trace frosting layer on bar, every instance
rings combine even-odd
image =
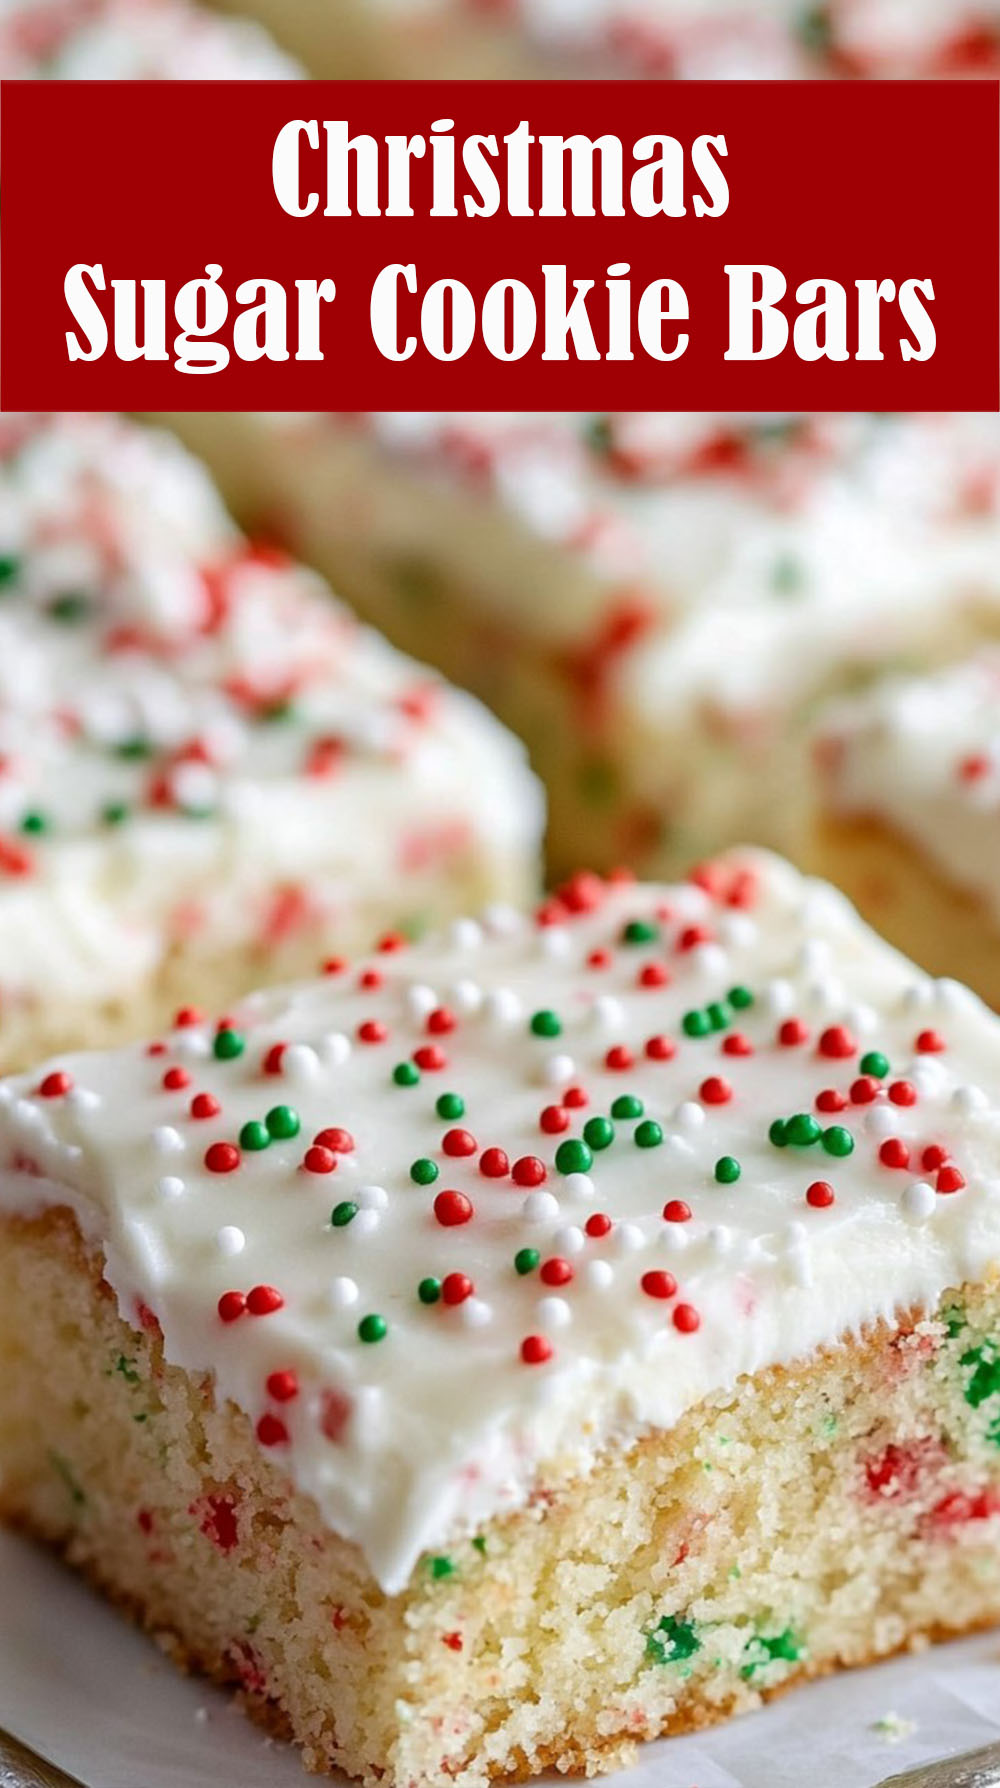
[[[3,1202],[15,1210],[65,1202],[107,1257],[107,1274],[128,1320],[160,1323],[169,1359],[215,1376],[332,1527],[359,1544],[386,1589],[401,1589],[421,1552],[529,1501],[550,1474],[585,1472],[599,1448],[675,1422],[691,1404],[765,1365],[799,1358],[879,1317],[924,1304],[1000,1265],[1000,1026],[965,989],[929,980],[874,936],[839,895],[761,852],[735,852],[680,887],[644,887],[579,876],[531,920],[497,908],[433,943],[383,950],[312,985],[254,996],[217,1020],[189,1012],[153,1046],[67,1060],[0,1085]]]

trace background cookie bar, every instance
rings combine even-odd
[[[483,711],[362,629],[313,574],[249,545],[228,518],[205,471],[171,439],[110,418],[6,419],[0,480],[0,1061],[7,1066],[54,1047],[140,1030],[191,998],[221,1003],[254,982],[313,969],[323,954],[495,897],[525,897],[532,889],[542,806],[520,749]]]
[[[0,73],[5,78],[149,79],[153,78],[286,79],[301,72],[260,27],[245,19],[225,20],[189,0],[7,0],[0,17]]]
[[[969,993],[928,979],[868,931],[841,897],[761,854],[735,852],[677,888],[574,879],[530,921],[501,913],[410,950],[371,955],[318,983],[255,997],[110,1056],[62,1057],[0,1089],[0,1435],[3,1513],[64,1550],[187,1659],[243,1687],[252,1706],[300,1742],[312,1767],[340,1766],[367,1782],[471,1785],[557,1766],[600,1771],[638,1738],[718,1719],[795,1680],[1000,1616],[1000,1025]]]
[[[237,505],[328,571],[365,617],[481,695],[526,741],[550,794],[552,860],[558,870],[626,861],[649,873],[672,872],[742,836],[798,852],[806,813],[805,726],[818,701],[896,666],[938,663],[1000,628],[1000,439],[990,417],[832,417],[459,415],[182,417],[176,423],[214,461]]]
[[[817,762],[820,795],[812,861],[841,885],[888,937],[936,972],[966,979],[994,1006],[1000,1006],[1000,656],[994,650],[931,676],[887,682],[854,703],[836,709],[820,723]]]

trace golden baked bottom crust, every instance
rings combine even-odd
[[[803,1680],[1000,1620],[1000,1286],[963,1287],[930,1316],[912,1311],[791,1368],[771,1368],[693,1409],[675,1429],[608,1456],[583,1480],[569,1462],[554,1462],[528,1508],[421,1561],[404,1593],[390,1598],[377,1587],[357,1549],[322,1527],[315,1508],[260,1450],[242,1413],[214,1399],[210,1382],[165,1363],[154,1319],[137,1309],[125,1321],[66,1210],[0,1224],[0,1513],[63,1553],[148,1628],[179,1662],[239,1687],[252,1714],[301,1746],[306,1764],[404,1788],[525,1779],[547,1768],[594,1775],[624,1762],[635,1740],[706,1726]]]

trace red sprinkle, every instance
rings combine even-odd
[[[444,1190],[436,1196],[433,1207],[436,1220],[443,1226],[448,1227],[459,1226],[471,1220],[474,1214],[474,1208],[469,1198],[457,1190]]]
[[[180,1029],[195,1026],[203,1022],[203,1013],[196,1007],[183,1007],[176,1012],[173,1023],[174,1028]]]
[[[256,1429],[257,1438],[262,1446],[269,1447],[287,1444],[289,1440],[289,1433],[283,1420],[271,1412],[265,1412],[259,1419]]]
[[[522,1342],[520,1351],[522,1362],[531,1365],[543,1364],[551,1359],[553,1352],[552,1345],[546,1337],[538,1335],[532,1335],[525,1338]]]
[[[835,1194],[834,1189],[827,1181],[816,1181],[809,1186],[806,1193],[806,1201],[811,1207],[819,1209],[828,1207],[835,1202]]]
[[[447,1131],[442,1142],[443,1153],[450,1157],[466,1157],[476,1153],[478,1145],[471,1133],[466,1130],[457,1128]]]
[[[701,1100],[705,1103],[711,1105],[721,1105],[729,1102],[732,1097],[732,1087],[724,1078],[712,1076],[705,1079],[700,1086],[699,1093]]]
[[[929,1145],[924,1150],[921,1157],[922,1168],[926,1171],[935,1171],[944,1165],[947,1160],[947,1151],[939,1145]]]
[[[306,1171],[316,1174],[327,1174],[335,1170],[337,1163],[335,1154],[328,1148],[314,1144],[308,1148],[303,1159],[303,1166]]]
[[[363,971],[359,977],[359,987],[366,991],[377,991],[383,986],[383,977],[380,970],[370,968]]]
[[[796,1018],[790,1018],[783,1021],[779,1028],[778,1035],[778,1043],[784,1047],[794,1047],[802,1045],[808,1041],[809,1035],[808,1028],[803,1021]]]
[[[675,1295],[677,1288],[677,1281],[670,1272],[662,1270],[650,1270],[643,1274],[640,1282],[643,1293],[655,1299],[666,1300],[671,1298]]]
[[[217,1142],[209,1146],[204,1158],[204,1164],[209,1171],[215,1173],[229,1173],[239,1168],[241,1160],[240,1150],[233,1144],[225,1142]]]
[[[560,1257],[552,1257],[541,1264],[540,1277],[543,1283],[552,1286],[559,1286],[569,1283],[574,1277],[573,1269],[568,1261]]]
[[[948,1194],[962,1190],[966,1184],[965,1178],[959,1170],[953,1166],[947,1165],[941,1168],[937,1175],[936,1182],[936,1189],[939,1193]]]
[[[479,1165],[480,1171],[486,1178],[502,1178],[507,1176],[510,1170],[509,1159],[505,1151],[498,1147],[489,1147],[482,1153]]]
[[[860,1105],[873,1102],[877,1098],[879,1090],[879,1082],[869,1075],[863,1075],[854,1080],[850,1089],[850,1099],[852,1103]]]
[[[588,954],[587,965],[591,970],[602,970],[608,967],[612,960],[611,952],[606,949],[595,949]]]
[[[584,1088],[575,1085],[568,1088],[563,1095],[561,1104],[570,1109],[578,1109],[586,1107],[589,1103],[589,1097]]]
[[[825,1029],[819,1039],[819,1054],[831,1059],[845,1059],[857,1053],[857,1043],[845,1026],[837,1025]]]
[[[658,989],[670,984],[670,974],[665,964],[657,962],[650,962],[643,966],[638,975],[638,985],[644,989]]]
[[[413,1060],[416,1066],[427,1072],[443,1070],[447,1065],[447,1059],[443,1051],[436,1045],[421,1045],[413,1052]]]
[[[38,1086],[38,1095],[45,1098],[52,1098],[64,1096],[72,1090],[74,1084],[71,1075],[65,1071],[54,1071],[47,1074]]]
[[[570,1127],[571,1120],[569,1114],[561,1105],[549,1105],[542,1110],[539,1121],[541,1130],[547,1134],[560,1134]]]
[[[699,925],[691,925],[683,929],[677,941],[677,950],[685,952],[690,951],[704,944],[711,942],[713,938],[713,934],[709,928]]]
[[[739,1057],[748,1057],[754,1054],[754,1047],[750,1040],[741,1032],[731,1032],[723,1040],[721,1047],[722,1053],[728,1056]]]
[[[270,1314],[283,1307],[284,1301],[283,1297],[277,1289],[265,1284],[256,1286],[247,1294],[246,1305],[248,1312],[256,1317]]]
[[[547,1176],[547,1170],[543,1162],[539,1158],[532,1156],[527,1156],[517,1159],[512,1169],[512,1177],[515,1183],[522,1187],[536,1187],[544,1182]]]
[[[242,1292],[233,1290],[222,1294],[218,1302],[218,1314],[223,1322],[230,1323],[241,1317],[246,1309],[247,1301],[245,1296]]]
[[[334,976],[343,972],[347,965],[345,958],[334,956],[325,959],[321,966],[323,974],[327,976]]]
[[[426,1022],[426,1031],[432,1035],[446,1035],[455,1029],[457,1021],[455,1015],[448,1007],[438,1007],[431,1011]]]
[[[296,1372],[291,1369],[286,1369],[272,1372],[266,1380],[266,1388],[269,1396],[277,1402],[287,1402],[293,1400],[299,1393],[299,1384]]]
[[[659,1061],[669,1061],[673,1059],[676,1053],[676,1045],[673,1040],[664,1035],[653,1035],[645,1043],[645,1053],[648,1059]]]
[[[377,948],[380,953],[387,954],[396,953],[406,948],[409,940],[404,934],[397,932],[390,932],[383,935],[378,941]]]
[[[351,1153],[355,1147],[354,1137],[351,1133],[340,1127],[326,1127],[316,1134],[314,1141],[317,1146],[335,1153]]]
[[[818,1094],[815,1102],[817,1110],[827,1113],[842,1111],[846,1106],[848,1101],[844,1095],[835,1089],[824,1089]]]
[[[687,1203],[681,1200],[674,1199],[669,1201],[664,1205],[662,1214],[665,1221],[673,1223],[690,1221],[692,1214],[691,1210]]]
[[[633,1055],[626,1045],[618,1044],[609,1049],[605,1057],[605,1067],[611,1071],[628,1071],[634,1064]]]
[[[691,1304],[682,1303],[673,1308],[672,1319],[675,1327],[682,1333],[694,1333],[699,1329],[701,1320],[698,1312]]]
[[[441,1293],[444,1303],[453,1306],[461,1304],[474,1294],[475,1287],[472,1280],[462,1273],[454,1272],[447,1275],[442,1283]]]
[[[918,1035],[915,1042],[916,1051],[923,1053],[940,1053],[946,1049],[945,1041],[937,1031],[932,1029],[924,1029]]]
[[[192,1118],[199,1120],[209,1119],[218,1115],[221,1108],[217,1099],[212,1094],[203,1092],[195,1095],[190,1103],[190,1114]]]
[[[367,1044],[379,1044],[387,1040],[388,1034],[387,1027],[379,1020],[370,1019],[362,1022],[357,1029],[358,1040]]]
[[[896,1105],[908,1107],[916,1103],[917,1097],[917,1091],[909,1081],[897,1081],[890,1084],[888,1091],[889,1100]]]
[[[612,1221],[609,1215],[602,1212],[595,1212],[588,1217],[585,1224],[585,1228],[587,1235],[593,1238],[601,1238],[608,1234],[612,1226]]]
[[[888,1138],[881,1145],[879,1151],[879,1158],[882,1164],[889,1168],[896,1169],[904,1169],[909,1166],[910,1158],[910,1152],[905,1142],[898,1138]]]
[[[190,1074],[183,1066],[173,1066],[165,1071],[162,1080],[162,1086],[167,1091],[182,1090],[190,1084]]]

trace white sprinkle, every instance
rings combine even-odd
[[[524,915],[512,906],[501,903],[490,903],[483,912],[483,920],[487,928],[493,935],[502,937],[511,936],[523,929],[527,922]]]
[[[237,1226],[227,1225],[219,1229],[216,1235],[216,1243],[219,1250],[224,1256],[231,1257],[242,1253],[246,1245],[246,1237],[244,1231]]]
[[[283,1052],[281,1064],[283,1075],[296,1084],[304,1084],[313,1080],[318,1076],[320,1069],[319,1059],[314,1049],[305,1044],[290,1044]]]
[[[371,1207],[360,1208],[348,1227],[349,1234],[356,1239],[363,1238],[373,1233],[378,1228],[380,1221],[379,1211]]]
[[[689,1245],[689,1237],[686,1224],[664,1221],[659,1234],[659,1243],[662,1250],[670,1255],[677,1255],[685,1252]]]
[[[796,965],[799,973],[805,976],[821,974],[828,968],[831,958],[831,948],[827,939],[813,938],[806,941],[797,952]]]
[[[695,947],[690,953],[690,958],[695,968],[703,977],[714,980],[724,975],[728,966],[729,954],[721,945],[711,942],[706,942]]]
[[[185,1148],[185,1143],[183,1138],[176,1128],[169,1126],[156,1126],[152,1132],[151,1139],[154,1148],[161,1154],[166,1154],[183,1152]]]
[[[733,1234],[730,1228],[724,1225],[715,1225],[710,1228],[706,1237],[706,1242],[710,1253],[717,1257],[721,1257],[728,1253],[732,1247],[733,1241]]]
[[[924,1181],[914,1181],[904,1188],[901,1198],[902,1208],[907,1215],[917,1221],[924,1221],[932,1214],[937,1204],[937,1194],[933,1186]]]
[[[571,1081],[575,1073],[575,1064],[573,1058],[564,1053],[557,1053],[545,1058],[541,1068],[541,1079],[543,1084],[551,1086],[562,1086]]]
[[[538,1323],[543,1329],[552,1330],[563,1328],[569,1325],[572,1319],[572,1313],[569,1303],[564,1299],[552,1296],[540,1298],[536,1306],[536,1315]]]
[[[613,1228],[611,1232],[611,1244],[619,1254],[635,1253],[645,1246],[645,1238],[642,1229],[636,1225],[628,1222],[622,1222]]]
[[[322,1061],[331,1066],[339,1066],[346,1062],[351,1055],[352,1047],[349,1039],[344,1033],[334,1032],[326,1035],[320,1042],[319,1051]]]
[[[759,933],[759,925],[747,914],[734,912],[724,915],[720,920],[718,926],[719,937],[729,949],[751,949],[757,941]]]
[[[798,1220],[792,1220],[785,1225],[782,1235],[784,1245],[788,1250],[801,1246],[805,1241],[807,1232],[804,1224]]]
[[[160,1197],[167,1199],[174,1199],[183,1195],[185,1191],[185,1182],[181,1178],[174,1176],[164,1176],[157,1182],[157,1191]]]
[[[916,1014],[924,1011],[933,1001],[933,982],[925,979],[908,984],[900,996],[899,1009],[904,1014]]]
[[[521,999],[512,989],[501,987],[487,994],[484,1003],[484,1013],[495,1023],[502,1026],[511,1026],[520,1019],[523,1009]]]
[[[788,979],[776,978],[767,983],[761,991],[760,1002],[765,1012],[774,1017],[787,1016],[793,1009],[795,1002],[795,991]]]
[[[426,1018],[439,1004],[436,992],[426,984],[414,983],[406,991],[405,1002],[409,1014],[417,1020]]]
[[[94,1090],[83,1086],[74,1086],[66,1096],[65,1102],[71,1109],[80,1114],[85,1114],[99,1109],[103,1103],[101,1096]]]
[[[680,1103],[672,1114],[671,1123],[680,1130],[697,1131],[703,1127],[706,1121],[706,1114],[703,1107],[698,1103],[690,1100]]]
[[[565,961],[571,953],[572,941],[568,930],[561,926],[546,926],[538,933],[540,953],[548,959],[554,961]]]
[[[211,1046],[208,1036],[197,1028],[183,1028],[173,1034],[172,1046],[176,1053],[194,1059],[205,1059],[211,1054]]]
[[[910,1066],[906,1077],[910,1080],[919,1094],[924,1097],[940,1093],[949,1077],[949,1072],[942,1062],[930,1054],[917,1057]]]
[[[359,1289],[355,1281],[349,1277],[339,1276],[332,1281],[329,1290],[329,1302],[335,1308],[349,1308],[357,1302],[359,1295]]]
[[[805,1246],[799,1246],[788,1250],[785,1259],[785,1267],[788,1276],[795,1285],[806,1288],[812,1284],[813,1276],[810,1262]]]
[[[379,1185],[372,1184],[359,1187],[352,1195],[353,1201],[362,1209],[379,1211],[386,1208],[389,1202],[387,1190]]]
[[[467,1328],[478,1329],[486,1326],[492,1321],[493,1313],[492,1307],[485,1301],[476,1297],[469,1297],[460,1307],[460,1315],[463,1323]]]
[[[957,1086],[951,1096],[951,1106],[958,1112],[967,1115],[985,1110],[990,1103],[982,1088],[972,1084]]]
[[[624,1023],[624,1008],[621,1001],[611,994],[601,994],[594,1001],[592,1008],[592,1019],[595,1027],[607,1030],[619,1030]]]
[[[588,1262],[583,1269],[583,1278],[590,1287],[596,1290],[604,1290],[612,1285],[614,1278],[614,1272],[610,1262],[604,1259],[595,1259]]]
[[[860,1035],[872,1035],[880,1026],[880,1017],[873,1007],[861,1001],[848,1007],[844,1013],[843,1020],[848,1029]]]
[[[867,1133],[873,1137],[882,1138],[897,1134],[899,1115],[896,1108],[888,1104],[874,1103],[869,1107],[864,1120],[864,1127]]]
[[[552,1193],[540,1190],[535,1190],[528,1193],[521,1206],[522,1214],[527,1220],[533,1222],[551,1220],[559,1215],[559,1203]]]
[[[975,1007],[979,1003],[974,995],[962,984],[954,979],[945,977],[937,980],[935,984],[936,999],[940,1008],[948,1012],[958,1012],[971,1006]]]
[[[595,1195],[595,1185],[590,1176],[584,1173],[574,1172],[565,1177],[564,1186],[566,1193],[572,1197],[590,1201]]]
[[[665,1153],[665,1157],[678,1161],[690,1160],[694,1154],[693,1144],[684,1137],[676,1133],[669,1133],[665,1135],[663,1145]]]
[[[450,931],[450,942],[455,949],[468,952],[474,951],[480,948],[483,942],[483,931],[478,922],[470,918],[459,918],[452,925]]]
[[[552,1240],[553,1246],[559,1255],[564,1256],[578,1254],[584,1249],[586,1242],[584,1231],[578,1225],[567,1225],[558,1229],[554,1234]]]
[[[451,986],[449,996],[454,1007],[465,1015],[473,1015],[481,1009],[483,1002],[483,990],[477,982],[464,977]]]
[[[806,989],[806,998],[811,1006],[824,1013],[830,1013],[842,1006],[844,998],[844,990],[842,981],[834,975],[828,975],[811,982]]]

